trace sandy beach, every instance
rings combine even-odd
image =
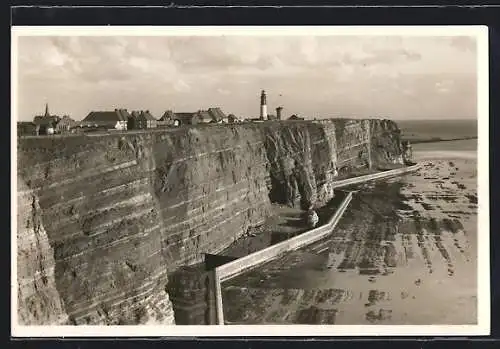
[[[326,239],[273,261],[254,270],[227,281],[223,285],[224,310],[226,323],[263,324],[382,324],[389,325],[475,324],[477,320],[477,156],[475,140],[414,144],[414,159],[423,163],[422,169],[415,173],[388,181],[372,183],[350,188],[356,192],[348,210],[333,233]]]

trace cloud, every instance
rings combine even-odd
[[[421,55],[417,52],[413,52],[408,50],[402,49],[370,49],[365,51],[365,56],[354,57],[349,53],[344,54],[343,63],[348,65],[352,64],[354,65],[371,66],[380,64],[384,64],[388,65],[408,61],[418,61],[421,59]]]
[[[475,41],[467,37],[383,37],[323,36],[267,37],[76,37],[23,37],[19,39],[19,94],[21,118],[30,120],[48,100],[53,112],[73,114],[76,118],[83,118],[90,110],[120,107],[149,109],[160,116],[164,110],[176,107],[186,110],[196,110],[217,105],[230,112],[240,115],[254,116],[258,114],[258,95],[261,89],[267,89],[270,108],[282,103],[288,113],[327,115],[341,113],[363,116],[389,112],[401,118],[421,113],[423,107],[427,114],[456,114],[458,109],[474,114],[475,89],[476,69]],[[436,96],[446,92],[447,107]],[[446,83],[447,78],[454,83]]]

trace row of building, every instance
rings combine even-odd
[[[45,111],[44,115],[39,115],[35,116],[32,122],[18,122],[17,127],[18,135],[35,135],[44,134],[65,133],[70,132],[73,128],[78,126],[78,122],[74,120],[67,115],[61,117],[57,115],[51,115],[49,112],[48,106],[46,103]]]
[[[115,109],[112,111],[92,111],[81,121],[75,121],[66,115],[62,117],[50,114],[47,104],[44,115],[35,116],[32,122],[18,122],[18,135],[39,135],[77,132],[84,131],[88,129],[124,130],[141,129],[148,129],[160,127],[167,127],[187,125],[194,125],[204,123],[230,123],[241,122],[232,114],[227,115],[218,107],[201,110],[194,112],[175,112],[168,110],[157,120],[148,110],[134,111],[129,112],[127,109]]]
[[[220,108],[210,108],[207,110],[200,110],[196,112],[183,112],[179,113],[168,110],[157,120],[148,110],[144,111],[134,111],[130,112],[126,109],[116,109],[113,111],[94,111],[89,113],[86,118],[81,121],[80,127],[104,127],[110,129],[126,130],[127,129],[144,129],[168,126],[194,125],[201,123],[229,123],[238,122],[237,118],[231,114],[226,116]]]
[[[83,132],[93,130],[121,130],[150,129],[160,127],[173,127],[187,125],[193,125],[206,123],[210,124],[233,123],[248,121],[281,120],[283,107],[280,106],[276,108],[276,115],[267,114],[267,99],[265,91],[262,89],[260,99],[260,118],[242,120],[231,114],[227,115],[218,107],[209,108],[206,110],[199,110],[195,112],[175,112],[171,110],[167,110],[158,120],[148,110],[134,111],[129,112],[127,109],[115,109],[112,111],[91,111],[82,121],[78,122],[67,116],[60,117],[49,113],[48,103],[46,105],[44,115],[35,116],[32,122],[18,122],[18,135],[36,135],[66,133]],[[288,120],[304,120],[293,114]]]

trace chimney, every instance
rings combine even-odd
[[[281,114],[283,107],[279,106],[281,107],[277,107],[276,110],[276,112],[277,120],[281,120]]]

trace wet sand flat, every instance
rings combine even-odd
[[[476,151],[457,147],[450,151],[423,149],[414,146],[414,158],[424,164],[421,171],[388,181],[366,184],[349,189],[357,190],[349,207],[336,229],[328,238],[305,248],[291,253],[223,283],[223,299],[226,323],[263,324],[383,324],[387,325],[404,324],[420,325],[445,324],[475,324],[477,320],[477,181]]]

